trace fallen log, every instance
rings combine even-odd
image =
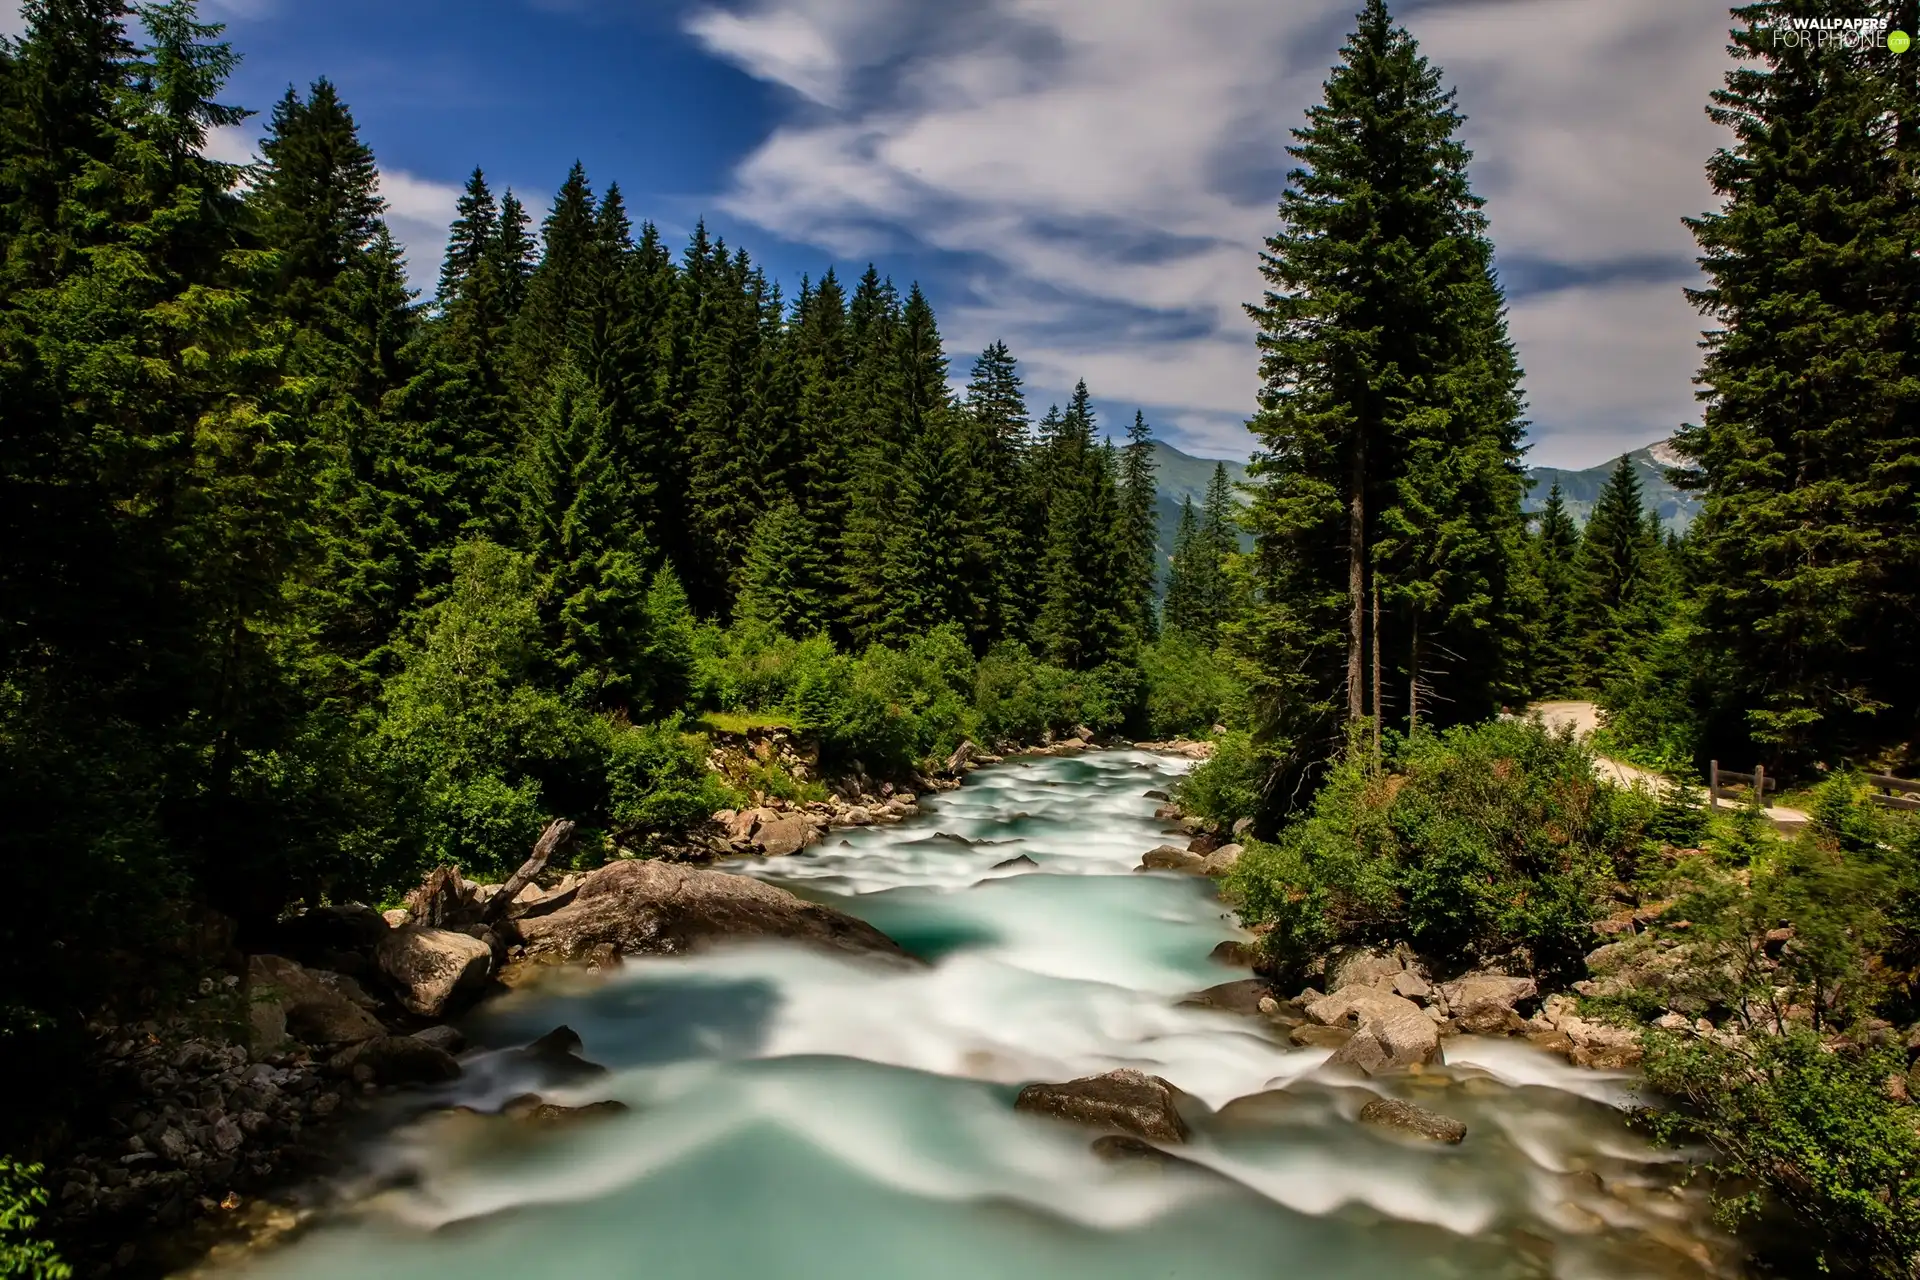
[[[490,924],[502,917],[519,893],[543,871],[551,857],[572,840],[576,824],[564,819],[556,819],[546,827],[536,844],[531,855],[485,903],[480,914],[480,923]]]

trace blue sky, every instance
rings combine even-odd
[[[1285,178],[1287,132],[1316,97],[1356,0],[283,0],[202,0],[246,58],[229,97],[263,110],[287,87],[326,74],[340,87],[381,162],[391,218],[420,283],[433,278],[457,186],[476,162],[539,209],[577,157],[598,189],[617,179],[632,209],[679,240],[699,216],[791,286],[832,263],[849,276],[871,259],[902,283],[918,278],[936,306],[958,374],[985,342],[1004,336],[1022,362],[1038,408],[1085,376],[1114,427],[1142,405],[1159,433],[1192,453],[1243,457],[1257,377],[1250,327],[1238,307],[1259,292],[1255,255]],[[1680,292],[1699,278],[1680,218],[1711,206],[1700,165],[1723,139],[1701,110],[1725,65],[1726,9],[1714,0],[1428,0],[1398,10],[1459,91],[1528,381],[1534,462],[1584,467],[1664,436],[1695,413],[1691,383],[1700,323]],[[215,151],[239,160],[249,154],[257,126],[216,140]]]

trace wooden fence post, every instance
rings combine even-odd
[[[1719,803],[1719,769],[1717,759],[1710,761],[1709,780],[1709,812],[1717,810]]]
[[[1763,764],[1756,764],[1754,772],[1754,794],[1757,807],[1767,809],[1766,794],[1766,777]]]

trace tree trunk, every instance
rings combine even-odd
[[[1357,428],[1353,451],[1349,511],[1349,584],[1350,606],[1348,668],[1348,718],[1350,727],[1357,727],[1364,718],[1365,673],[1364,654],[1366,602],[1365,593],[1365,514],[1364,487],[1366,475],[1364,440],[1364,426]]]
[[[1417,610],[1412,614],[1411,625],[1408,723],[1408,734],[1410,738],[1417,728],[1418,706],[1418,688],[1420,670],[1419,616]]]
[[[1382,764],[1382,729],[1384,718],[1382,691],[1382,665],[1380,641],[1380,596],[1377,568],[1374,574],[1371,592],[1372,734],[1372,750],[1374,766],[1377,770]]]
[[[481,913],[481,923],[490,923],[500,918],[515,898],[545,867],[552,855],[571,840],[574,832],[574,822],[557,818],[548,825],[537,842],[531,855],[485,904]]]

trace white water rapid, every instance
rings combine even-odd
[[[1138,751],[992,766],[900,826],[841,835],[794,857],[731,866],[872,921],[929,964],[908,970],[776,945],[727,949],[693,958],[630,960],[611,976],[581,974],[489,1004],[472,1020],[466,1076],[433,1100],[487,1108],[530,1086],[502,1052],[565,1022],[610,1074],[543,1094],[568,1104],[618,1097],[629,1113],[540,1134],[491,1118],[412,1109],[365,1150],[387,1187],[288,1246],[235,1266],[277,1280],[360,1278],[724,1280],[1276,1280],[1381,1280],[1736,1276],[1727,1242],[1708,1229],[1698,1189],[1675,1189],[1685,1166],[1626,1127],[1630,1081],[1575,1069],[1520,1042],[1451,1039],[1444,1069],[1373,1082],[1317,1074],[1327,1052],[1293,1047],[1264,1021],[1179,1004],[1184,994],[1245,975],[1208,960],[1217,942],[1242,935],[1206,880],[1131,871],[1164,834],[1146,790],[1165,787],[1187,762]],[[1195,1117],[1189,1168],[1105,1163],[1089,1151],[1091,1132],[1012,1110],[1019,1084],[1095,1074],[1126,1065],[1164,1076],[1212,1111]],[[1460,1147],[1418,1145],[1356,1123],[1359,1108],[1380,1092],[1407,1098],[1469,1124]],[[994,869],[1023,853],[1037,865]]]

